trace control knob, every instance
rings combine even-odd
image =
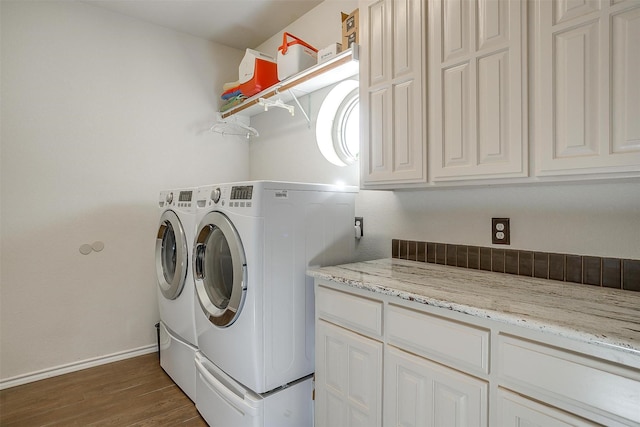
[[[173,200],[173,193],[171,192],[166,195],[166,202],[169,204],[171,204]]]
[[[211,200],[216,204],[218,203],[221,197],[221,192],[220,188],[215,188],[217,189],[212,190],[211,195]]]

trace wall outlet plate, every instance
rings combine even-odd
[[[359,237],[363,237],[364,233],[364,224],[363,217],[355,217],[354,225],[357,227],[359,227],[359,233],[360,231]]]
[[[499,244],[510,245],[510,222],[509,218],[492,218],[492,244]]]

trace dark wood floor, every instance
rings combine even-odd
[[[190,427],[207,425],[199,415],[193,403],[172,381],[159,365],[157,353],[145,355],[27,384],[0,391],[0,427],[17,426],[186,426]]]

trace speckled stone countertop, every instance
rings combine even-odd
[[[640,293],[532,278],[397,259],[376,260],[307,270],[310,276],[331,280],[352,287],[371,291],[479,317],[491,319],[607,347],[613,347],[640,356]]]

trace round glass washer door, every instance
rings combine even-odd
[[[188,269],[188,258],[187,239],[180,221],[177,215],[172,210],[166,210],[161,217],[157,234],[156,247],[156,267],[159,287],[164,297],[170,300],[176,299],[181,293],[185,283]]]
[[[237,318],[243,305],[246,292],[246,260],[243,248],[238,234],[234,226],[224,214],[217,212],[210,212],[203,219],[198,228],[194,248],[194,278],[197,296],[201,307],[211,323],[221,327],[230,326]]]

